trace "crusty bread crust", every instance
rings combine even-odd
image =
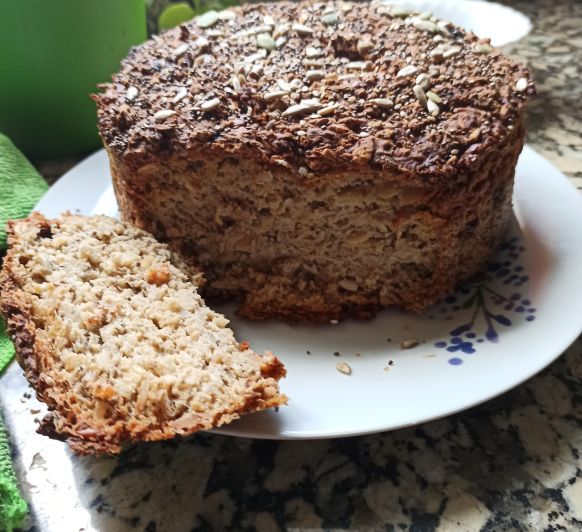
[[[277,381],[285,375],[285,368],[277,358],[269,353],[262,357],[251,352],[246,356],[261,357],[260,378],[249,378],[244,392],[237,403],[211,416],[197,413],[189,414],[177,420],[162,420],[156,425],[142,423],[137,419],[120,417],[113,425],[105,420],[96,418],[95,413],[79,407],[67,397],[63,396],[63,390],[75,384],[70,382],[54,382],[55,374],[52,369],[60,355],[48,339],[38,334],[44,325],[40,316],[34,314],[34,297],[23,289],[23,280],[18,273],[17,263],[22,258],[15,250],[19,237],[15,229],[16,225],[34,227],[40,235],[47,234],[59,224],[59,220],[49,220],[38,213],[33,213],[28,219],[8,222],[8,239],[9,247],[0,276],[0,312],[5,318],[8,331],[15,347],[17,359],[39,400],[47,404],[49,412],[39,425],[38,432],[52,438],[66,441],[76,454],[115,454],[121,452],[123,445],[134,442],[162,440],[213,428],[230,422],[245,414],[285,404],[287,398],[278,392]],[[239,349],[244,352],[249,346],[241,344]]]

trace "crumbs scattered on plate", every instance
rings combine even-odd
[[[400,348],[403,349],[410,349],[416,347],[419,343],[419,342],[416,338],[412,338],[410,339],[404,340],[400,342]]]
[[[352,371],[351,367],[346,363],[344,362],[340,362],[336,364],[336,369],[340,372],[347,375],[351,375]]]

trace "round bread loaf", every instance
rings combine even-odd
[[[206,296],[240,300],[240,313],[251,318],[279,317],[291,321],[322,321],[350,316],[366,317],[391,304],[419,312],[444,296],[458,283],[476,273],[500,241],[510,215],[514,170],[524,140],[524,101],[536,91],[526,69],[503,56],[486,41],[426,14],[411,13],[380,3],[281,2],[243,6],[218,13],[211,11],[132,50],[118,74],[94,97],[98,105],[99,128],[110,159],[114,185],[123,218],[170,242],[206,272]]]

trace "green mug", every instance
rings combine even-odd
[[[81,154],[97,148],[100,144],[97,132],[95,106],[88,95],[97,91],[97,84],[109,80],[130,48],[147,38],[145,0],[0,0],[0,131],[8,135],[25,154],[32,158],[50,158]]]

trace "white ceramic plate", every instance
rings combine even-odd
[[[482,37],[490,38],[493,46],[499,47],[518,40],[528,34],[532,26],[528,17],[512,8],[495,2],[480,0],[385,0],[385,3],[394,4],[419,12],[430,12],[440,19],[449,21]]]
[[[575,340],[582,328],[582,199],[567,178],[527,146],[519,161],[514,199],[515,218],[505,243],[482,278],[462,288],[443,303],[418,316],[396,310],[384,311],[373,321],[320,326],[291,326],[274,322],[255,323],[233,317],[232,308],[220,309],[232,318],[232,325],[239,340],[248,340],[257,351],[273,350],[288,368],[288,377],[282,381],[282,390],[290,397],[289,405],[278,410],[251,415],[217,431],[226,434],[264,438],[316,438],[346,436],[398,428],[454,413],[495,397],[529,378],[555,359]],[[38,204],[38,209],[50,217],[65,210],[116,215],[117,205],[113,194],[106,154],[101,151],[82,162],[58,181]],[[401,350],[399,342],[414,338],[420,342],[416,348]],[[352,375],[341,374],[336,368],[337,362],[345,362],[352,368]]]

